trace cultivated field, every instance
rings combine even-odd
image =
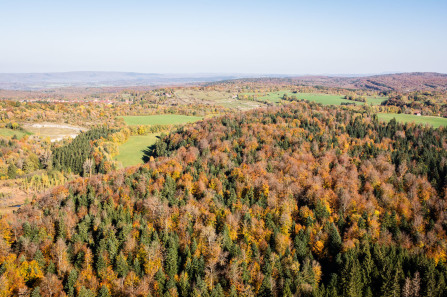
[[[257,93],[258,97],[257,96],[257,100],[262,100],[274,103],[278,103],[282,100],[284,93],[289,97],[295,96],[296,98],[300,100],[302,99],[318,103],[325,105],[339,105],[343,103],[353,103],[362,105],[365,103],[344,99],[343,95],[337,95],[317,93],[294,93],[289,90],[282,90],[282,91],[266,93],[264,94]],[[379,97],[366,96],[367,103],[373,105],[380,105],[387,98]],[[244,93],[243,95],[255,95],[256,93]]]
[[[394,118],[399,122],[413,122],[419,124],[427,124],[431,125],[435,128],[437,128],[441,126],[447,126],[447,118],[436,117],[428,116],[419,116],[407,114],[385,113],[379,113],[377,114],[379,119],[384,121],[388,121]]]
[[[194,122],[202,120],[202,117],[191,116],[181,115],[167,114],[165,115],[160,115],[138,116],[124,116],[122,117],[127,125],[159,125],[180,124]]]
[[[236,95],[237,93],[236,91],[232,92],[225,91],[207,90],[208,91],[188,89],[179,89],[175,91],[175,95],[178,100],[182,103],[206,103],[218,105],[229,108],[234,108],[242,110],[246,110],[261,107],[266,105],[261,103],[248,100],[239,100]]]
[[[126,167],[143,163],[144,152],[147,148],[155,143],[159,134],[150,134],[142,136],[131,136],[127,142],[123,144],[119,147],[119,155],[115,159],[120,162],[121,162],[123,167]]]

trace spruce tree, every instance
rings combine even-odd
[[[115,269],[118,274],[119,277],[125,277],[127,274],[129,269],[127,261],[122,252],[121,251],[116,260],[116,262]]]
[[[177,246],[174,240],[172,238],[168,241],[168,245],[166,253],[165,264],[165,271],[169,278],[175,278],[173,277],[177,274],[178,264],[178,255]]]
[[[32,292],[31,297],[41,297],[40,290],[39,286],[38,288],[37,286]]]
[[[74,288],[78,275],[77,271],[74,269],[72,269],[69,274],[65,285],[65,289],[68,293],[69,296],[74,296]]]
[[[108,290],[107,286],[103,285],[99,291],[98,293],[98,297],[111,297],[111,295],[109,289]]]

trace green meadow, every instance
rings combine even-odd
[[[5,128],[0,128],[0,135],[2,136],[11,137],[15,135],[16,135],[18,139],[20,139],[24,137],[26,135],[31,135],[32,133],[24,131],[16,130]]]
[[[119,147],[119,153],[115,159],[122,163],[123,167],[131,166],[143,163],[144,151],[156,142],[159,133],[153,133],[153,134],[134,136],[130,136],[128,141]],[[194,122],[204,119],[201,117],[194,116],[164,114],[164,115],[133,116],[124,116],[122,117],[127,125],[133,126],[136,125],[167,125],[171,124],[174,125]]]
[[[118,161],[122,163],[123,167],[133,166],[138,164],[143,163],[143,158],[145,150],[156,142],[158,134],[147,134],[149,135],[137,136],[131,136],[127,142],[119,146],[119,154],[114,158]]]
[[[202,117],[192,116],[169,114],[162,114],[164,115],[159,115],[137,116],[122,116],[122,117],[127,125],[160,125],[179,124],[195,122],[203,119]]]
[[[428,116],[420,116],[408,114],[385,113],[378,113],[378,118],[383,121],[389,121],[394,118],[399,122],[413,122],[417,124],[427,124],[431,125],[435,128],[437,128],[441,126],[447,126],[447,118],[436,117]]]
[[[264,94],[259,94],[257,99],[274,103],[279,103],[285,93],[289,97],[295,96],[297,99],[301,100],[301,99],[323,104],[324,105],[339,105],[343,103],[353,103],[363,105],[363,102],[358,102],[344,99],[342,95],[337,95],[317,93],[294,93],[288,90],[282,90],[284,91],[272,92]],[[381,97],[366,96],[367,103],[373,105],[380,105],[387,98]],[[257,93],[245,93],[241,95],[253,95]]]

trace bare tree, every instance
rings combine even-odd
[[[84,163],[83,166],[84,177],[88,175],[90,177],[92,174],[93,165],[93,160],[89,158],[87,158]]]

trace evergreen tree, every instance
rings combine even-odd
[[[78,274],[76,270],[74,269],[72,269],[69,274],[67,280],[65,284],[65,289],[69,296],[74,296],[75,290],[74,291],[76,281],[78,277]]]
[[[109,289],[108,290],[107,286],[103,285],[99,291],[98,293],[98,297],[111,297],[111,295]]]
[[[165,268],[166,274],[167,274],[169,278],[174,278],[177,273],[178,267],[178,255],[177,246],[174,240],[171,238],[168,243],[167,252],[166,250]]]
[[[38,288],[37,286],[32,292],[31,297],[41,297],[40,290],[39,286]]]
[[[350,297],[362,297],[363,288],[362,277],[359,262],[355,255],[350,254],[346,256],[346,260],[345,265],[341,273],[342,277],[342,284],[343,296]]]
[[[127,275],[129,267],[127,261],[122,252],[121,251],[116,260],[116,262],[115,269],[118,274],[119,277],[124,277]]]
[[[77,296],[80,297],[94,297],[97,295],[94,292],[89,289],[88,289],[83,286],[82,286]]]
[[[340,251],[342,243],[342,240],[340,235],[334,223],[331,223],[329,230],[329,248],[332,255],[337,255]]]
[[[272,286],[271,284],[271,280],[269,276],[264,276],[261,286],[258,292],[257,296],[262,297],[269,297],[273,296]]]
[[[223,290],[219,282],[213,289],[211,293],[211,297],[224,297],[225,295]]]
[[[9,179],[15,179],[17,175],[17,168],[14,164],[10,164],[12,165],[9,165],[7,173]]]

